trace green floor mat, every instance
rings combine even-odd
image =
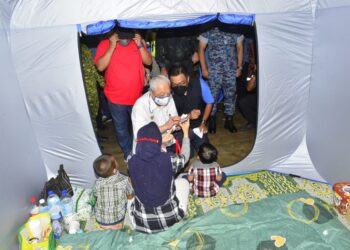
[[[192,219],[185,220],[175,225],[166,232],[150,235],[128,231],[99,231],[78,235],[65,235],[61,240],[59,249],[163,249],[270,249],[348,249],[350,244],[350,233],[337,218],[334,209],[326,203],[304,191],[275,196],[252,203],[242,203],[214,209],[205,214]]]
[[[260,171],[253,173],[228,177],[220,191],[215,197],[207,198],[196,198],[192,196],[189,197],[188,212],[188,216],[191,218],[204,214],[214,208],[245,202],[254,202],[266,198],[282,194],[293,193],[303,190],[307,191],[311,195],[319,198],[331,204],[332,202],[332,197],[333,193],[331,188],[326,184],[311,181],[303,179],[268,171]]]

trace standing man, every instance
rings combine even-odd
[[[233,123],[233,116],[235,112],[236,79],[241,75],[243,59],[243,44],[244,36],[239,34],[233,33],[227,26],[219,25],[203,33],[198,37],[199,43],[199,58],[203,77],[208,79],[209,86],[216,102],[221,89],[224,91],[224,103],[226,120],[225,121],[225,128],[229,130],[232,133],[238,132]],[[215,102],[209,121],[209,133],[216,133],[216,118],[217,106]],[[208,60],[206,60],[205,51],[206,49],[208,53]]]
[[[190,158],[198,151],[200,145],[209,141],[207,134],[208,130],[206,124],[212,109],[214,101],[211,95],[207,97],[202,90],[202,87],[198,76],[190,76],[183,65],[176,65],[169,69],[169,76],[173,94],[173,98],[179,115],[188,114],[190,121],[190,129],[189,133],[190,143]]]
[[[198,56],[198,42],[196,38],[196,30],[192,27],[187,28],[165,29],[157,34],[156,47],[156,60],[160,67],[162,75],[168,76],[168,72],[170,68],[174,65],[182,65],[186,68],[188,73],[192,76],[193,69],[193,65],[199,61]]]
[[[148,65],[152,64],[152,58],[146,47],[144,42],[139,34],[135,34],[132,30],[128,29],[119,28],[115,31],[112,31],[108,34],[106,39],[102,40],[98,45],[94,61],[99,72],[105,71],[105,78],[106,84],[104,88],[104,92],[107,98],[114,125],[118,142],[124,154],[125,161],[132,150],[131,114],[132,108],[136,100],[141,96],[144,85],[144,68],[143,64]]]

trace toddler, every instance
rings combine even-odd
[[[197,197],[211,197],[216,195],[223,183],[226,179],[226,175],[221,170],[219,164],[215,161],[217,161],[218,151],[214,146],[209,143],[203,143],[199,148],[197,158],[197,160],[190,166],[187,178],[191,185],[191,192]]]
[[[93,195],[96,200],[94,209],[96,220],[104,229],[113,229],[117,230],[122,228],[127,206],[128,200],[133,199],[134,193],[131,183],[128,177],[122,174],[118,170],[118,164],[116,160],[112,155],[105,154],[100,156],[94,161],[93,166],[95,173],[98,177],[93,188]]]

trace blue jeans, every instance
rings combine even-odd
[[[132,130],[131,121],[131,116],[132,106],[126,105],[114,104],[110,102],[108,102],[109,107],[110,111],[112,117],[118,143],[122,150],[124,155],[124,159],[127,159],[128,155],[131,153],[133,136],[131,130]]]

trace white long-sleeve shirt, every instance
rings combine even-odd
[[[135,151],[135,144],[136,146],[135,140],[137,137],[137,133],[141,127],[142,127],[153,121],[159,126],[163,125],[168,121],[170,117],[178,116],[175,104],[173,99],[171,98],[169,102],[166,106],[159,106],[155,104],[151,96],[151,92],[147,92],[137,100],[133,107],[131,116],[133,128],[134,141],[133,142],[133,154]]]

